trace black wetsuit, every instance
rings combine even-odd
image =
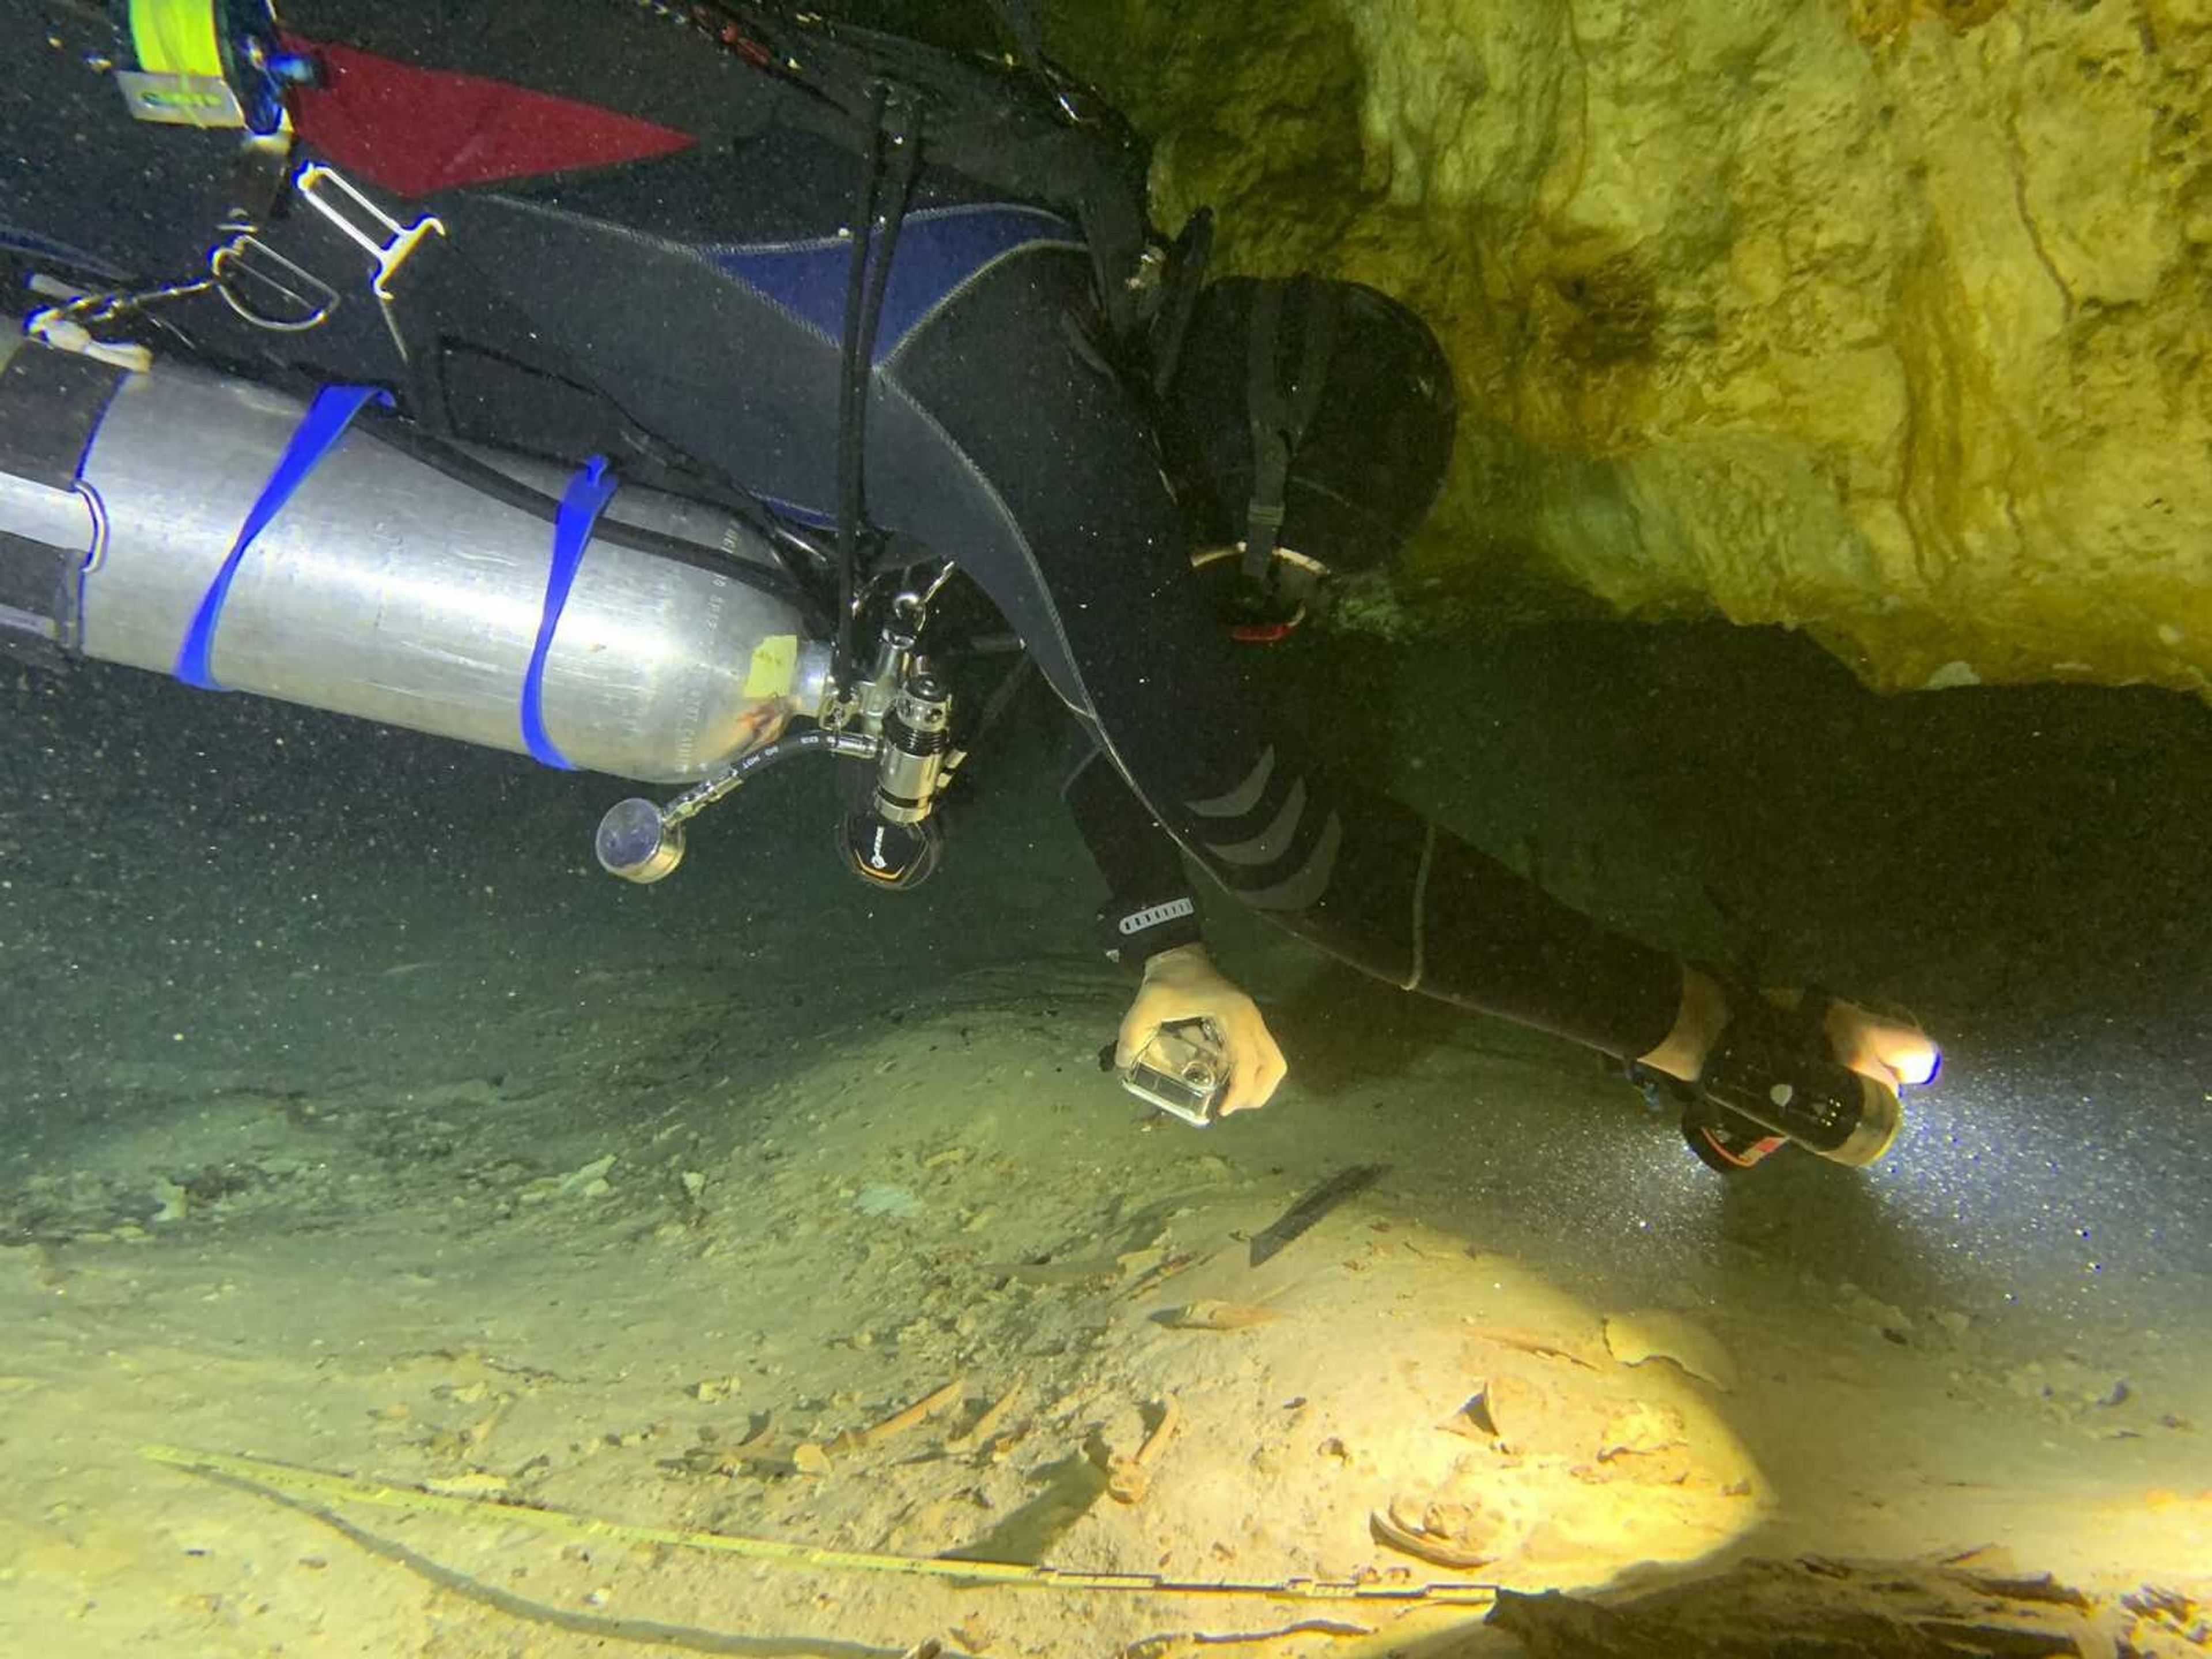
[[[1176,877],[1163,843],[1133,844],[1125,827],[1152,817],[1230,893],[1320,947],[1383,979],[1629,1056],[1657,1046],[1674,1021],[1681,982],[1675,959],[1601,929],[1418,814],[1328,775],[1269,722],[1206,606],[1191,602],[1186,529],[1163,472],[1144,401],[1103,358],[1093,262],[1071,222],[941,168],[915,179],[877,336],[864,473],[872,522],[957,562],[1008,618],[1103,757],[1072,790],[1123,899],[1147,903]],[[667,130],[683,141],[623,164],[405,192],[335,103],[345,83],[295,98],[307,155],[319,147],[405,216],[436,212],[448,234],[404,274],[398,321],[439,374],[402,375],[376,309],[356,303],[305,335],[258,332],[205,298],[176,313],[198,349],[253,373],[390,382],[419,416],[463,435],[577,459],[644,433],[727,483],[821,526],[837,506],[839,360],[850,224],[863,177],[856,149],[826,135],[820,108],[699,32],[631,0],[574,0],[539,7],[456,0],[287,0],[284,21],[307,40],[549,94]],[[158,280],[195,270],[234,185],[236,136],[134,124],[106,77],[88,67],[87,8],[38,5],[55,44],[0,85],[0,131],[20,164],[0,186],[0,242],[78,271]],[[419,82],[422,131],[465,123],[475,82]]]

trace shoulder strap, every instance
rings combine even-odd
[[[1289,466],[1317,410],[1334,351],[1336,326],[1335,294],[1328,285],[1303,275],[1289,283],[1261,283],[1255,295],[1249,324],[1247,400],[1255,455],[1254,484],[1247,511],[1247,537],[1242,570],[1248,580],[1267,582],[1285,512]],[[1286,292],[1297,301],[1300,337],[1297,372],[1287,386],[1282,379],[1278,336]]]

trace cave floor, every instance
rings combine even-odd
[[[544,1044],[544,1070],[389,1091],[371,1077],[276,1092],[173,1070],[126,1078],[140,1123],[14,1194],[4,1272],[9,1425],[0,1457],[13,1646],[52,1653],[335,1651],[578,1654],[650,1640],[708,1650],[902,1653],[932,1638],[976,1653],[1154,1652],[1325,1620],[1304,1644],[1340,1652],[1519,1651],[1480,1612],[1016,1589],[733,1560],[675,1547],[538,1532],[487,1510],[460,1516],[271,1493],[142,1461],[142,1442],[272,1459],[451,1495],[821,1546],[1204,1580],[1480,1581],[1527,1590],[1650,1587],[1750,1559],[1944,1563],[1998,1584],[2057,1574],[2064,1619],[2179,1652],[2190,1622],[2132,1617],[2120,1598],[2212,1595],[2212,1486],[2201,1463],[2209,1352],[2177,1333],[2075,1352],[1963,1305],[1904,1307],[1729,1242],[1721,1281],[1645,1296],[1589,1269],[1572,1227],[1553,1234],[1461,1179],[1498,1136],[1571,1111],[1594,1125],[1583,1155],[1646,1167],[1666,1138],[1545,1049],[1439,1046],[1382,1099],[1297,1103],[1202,1133],[1116,1103],[1066,1030],[1070,1014],[1106,1018],[1112,984],[1073,963],[969,976],[863,1041],[796,1053],[764,1084],[695,1042],[696,1011],[659,1007],[677,1063],[623,1079],[578,1044]],[[1372,1182],[1255,1266],[1254,1243],[1330,1176],[1382,1165]],[[2043,1619],[2055,1604],[1982,1596],[1983,1619]],[[921,1421],[868,1433],[943,1392]]]

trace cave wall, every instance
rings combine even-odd
[[[1224,268],[1334,270],[1398,293],[1435,322],[1459,373],[1466,422],[1445,497],[1399,585],[1407,605],[1443,613],[1472,577],[1510,568],[1554,575],[1630,616],[1705,614],[1807,628],[1881,687],[2052,678],[2157,683],[2212,695],[2212,27],[2210,0],[1063,0],[1054,47],[1156,136],[1155,214],[1170,229],[1200,202],[1221,210]]]

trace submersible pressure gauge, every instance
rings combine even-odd
[[[681,822],[670,822],[656,802],[635,796],[618,802],[604,815],[594,836],[594,852],[601,866],[613,875],[642,884],[656,882],[672,872],[682,860],[685,846]]]

